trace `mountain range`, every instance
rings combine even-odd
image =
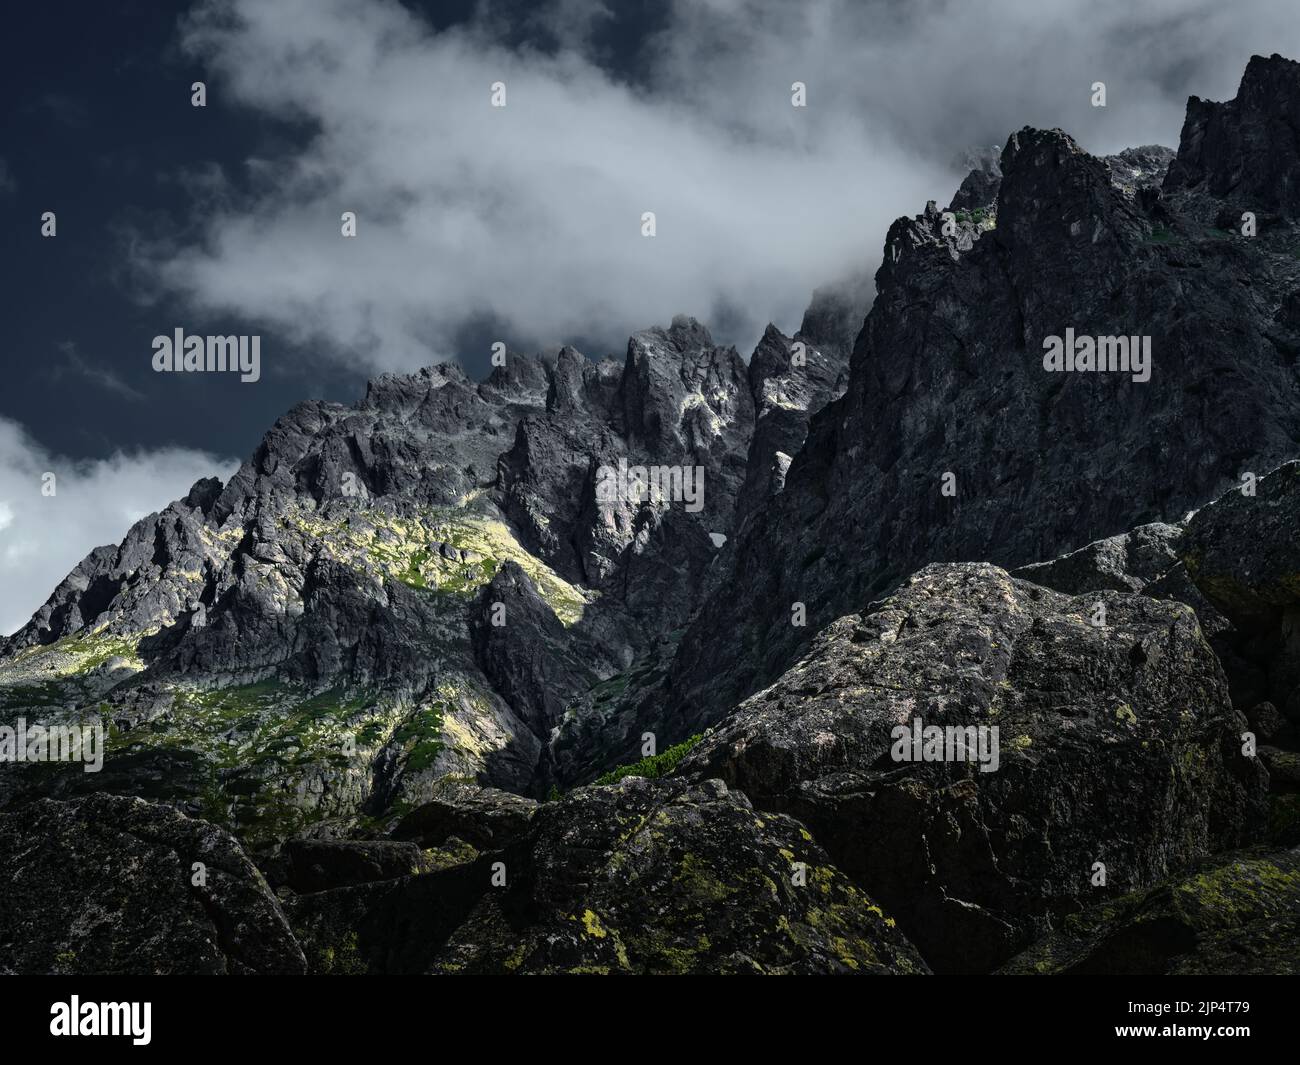
[[[0,765],[0,882],[16,904],[0,917],[0,972],[580,972],[971,973],[1296,972],[1300,966],[1300,102],[1300,65],[1277,55],[1251,59],[1234,101],[1190,100],[1177,151],[1153,145],[1095,158],[1060,130],[1019,129],[996,153],[978,151],[955,198],[890,226],[879,270],[818,289],[793,337],[770,325],[748,361],[690,317],[632,335],[623,360],[512,353],[481,383],[451,364],[375,379],[357,405],[303,402],[280,418],[229,482],[210,479],[84,559],[0,651],[0,723],[101,724],[107,738],[102,772],[56,761]],[[1044,343],[1066,334],[1148,338],[1151,375],[1044,372]],[[891,756],[896,729],[913,723],[997,731],[999,764]],[[701,471],[703,503],[597,491],[602,471],[621,466]]]

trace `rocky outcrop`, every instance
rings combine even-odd
[[[1074,599],[1042,589],[986,565],[933,565],[919,572],[893,596],[865,612],[841,618],[819,633],[801,661],[712,730],[679,767],[678,775],[721,778],[763,810],[787,812],[806,824],[837,865],[892,914],[936,971],[987,971],[1051,928],[1062,916],[1102,896],[1151,885],[1204,854],[1258,839],[1265,823],[1265,772],[1239,749],[1246,723],[1231,707],[1221,672],[1189,607],[1111,591]],[[909,740],[899,748],[896,727],[912,737],[914,726],[971,731],[965,756],[942,744],[926,755]],[[1106,869],[1106,888],[1093,885],[1098,862]]]
[[[1292,462],[1228,492],[1191,516],[1178,552],[1199,591],[1232,622],[1238,633],[1235,650],[1250,671],[1250,700],[1269,702],[1285,716],[1291,734],[1300,731],[1300,550],[1295,533],[1300,526],[1300,463]]]
[[[393,841],[361,841],[294,839],[286,843],[287,886],[299,893],[309,893],[353,885],[393,879],[426,871],[426,862],[420,849],[412,843]]]
[[[953,212],[986,209],[995,206],[1002,177],[999,147],[979,148],[967,151],[958,165],[967,172],[948,209]]]
[[[1229,621],[1204,596],[1188,573],[1179,553],[1186,526],[1153,522],[1122,534],[1097,541],[1047,562],[1035,563],[1015,569],[1013,575],[1070,595],[1106,590],[1139,592],[1153,598],[1183,602],[1195,610],[1203,631],[1221,657],[1233,655],[1236,636]]]
[[[1152,523],[1123,534],[1094,542],[1051,561],[1031,564],[1015,570],[1015,575],[1066,594],[1077,595],[1090,591],[1109,590],[1139,592],[1167,574],[1179,561],[1176,548],[1183,531],[1181,527],[1160,523]]]
[[[749,364],[749,383],[757,413],[753,436],[748,455],[745,482],[739,496],[734,529],[743,530],[753,514],[761,512],[783,488],[789,465],[805,441],[811,416],[841,394],[847,382],[845,360],[822,351],[803,332],[789,339],[769,324]]]
[[[501,458],[499,483],[504,511],[520,530],[524,543],[558,572],[623,603],[640,631],[660,632],[685,622],[696,604],[696,595],[715,551],[709,532],[729,533],[754,425],[754,406],[743,361],[734,349],[715,346],[707,330],[693,319],[678,316],[668,329],[653,328],[630,338],[621,378],[605,409],[592,401],[605,395],[600,370],[583,370],[581,388],[577,365],[561,356],[561,376],[546,411],[520,420],[513,445]],[[597,499],[599,469],[617,469],[621,461],[629,467],[672,466],[702,470],[702,493],[698,500],[639,501],[627,498]]]
[[[928,969],[888,916],[834,867],[803,826],[786,816],[756,813],[745,798],[714,781],[691,785],[630,778],[614,786],[585,788],[533,810],[512,809],[509,797],[463,791],[410,816],[398,833],[444,844],[455,837],[483,848],[438,871],[292,896],[284,904],[314,972],[557,973],[926,973]]]
[[[925,973],[927,968],[887,915],[834,868],[807,831],[787,816],[754,812],[746,798],[715,781],[665,785],[631,777],[614,786],[582,789],[540,809],[526,836],[501,857],[502,886],[490,889],[434,959],[430,971],[441,973]]]
[[[1111,172],[1112,182],[1128,195],[1135,195],[1142,190],[1160,188],[1177,153],[1171,149],[1157,145],[1147,145],[1142,147],[1126,149],[1115,155],[1103,157]]]
[[[1007,963],[1001,972],[1018,975],[1300,975],[1300,849],[1283,851],[1252,850],[1198,863],[1192,870],[1164,884],[1068,916],[1057,931]]]
[[[173,809],[132,798],[96,795],[66,802],[42,800],[0,813],[0,886],[6,902],[0,909],[0,971],[11,973],[128,974],[302,973],[306,963],[279,905],[261,875],[231,835],[209,824],[188,818]]]
[[[494,688],[509,703],[515,713],[539,739],[545,740],[571,698],[618,671],[618,662],[603,658],[599,642],[570,634],[524,570],[514,562],[506,562],[481,592],[479,603],[469,622],[477,662]]]
[[[544,746],[567,703],[622,669],[690,618],[718,550],[709,533],[728,538],[749,459],[755,408],[744,361],[690,318],[632,336],[625,362],[592,363],[569,347],[553,358],[510,355],[482,384],[450,365],[375,379],[359,404],[303,403],[280,419],[229,483],[201,480],[185,499],[137,523],[120,546],[92,551],[6,649],[0,668],[0,711],[43,720],[55,712],[113,722],[108,772],[125,792],[142,788],[222,819],[259,846],[323,820],[341,824],[424,801],[437,778],[450,773],[539,794],[551,783]],[[674,499],[595,498],[600,468],[620,463],[701,469],[699,507]],[[184,788],[159,788],[143,769],[177,747],[198,755]],[[32,776],[5,768],[0,795],[31,793]],[[118,759],[130,760],[139,771],[118,771]]]
[[[1192,577],[1207,597],[1237,624],[1253,628],[1277,626],[1288,612],[1300,607],[1300,544],[1295,533],[1300,526],[1300,462],[1289,462],[1259,478],[1249,493],[1241,488],[1229,491],[1191,516],[1180,551]]]
[[[1294,233],[1279,227],[1265,240],[1216,229],[1185,198],[1153,189],[1126,195],[1106,163],[1085,153],[1063,132],[1026,129],[1011,136],[1003,149],[994,228],[962,220],[949,236],[937,211],[896,222],[887,237],[877,296],[854,351],[847,392],[817,415],[774,503],[737,538],[732,564],[682,641],[665,689],[645,695],[639,721],[628,732],[654,731],[670,743],[716,721],[741,699],[771,682],[797,657],[812,632],[864,605],[931,560],[985,560],[1011,567],[1042,561],[1144,523],[1179,517],[1237,480],[1243,469],[1270,469],[1300,449],[1300,386],[1294,368],[1300,333],[1275,315],[1294,285]],[[1121,372],[1049,372],[1043,368],[1044,341],[1071,329],[1079,336],[1149,336],[1153,355],[1149,382]],[[1255,69],[1297,83],[1293,63],[1260,60]],[[1288,95],[1279,92],[1257,104],[1283,122]],[[1199,152],[1190,133],[1179,147],[1180,158]],[[798,603],[807,612],[807,627],[789,624]]]
[[[455,836],[481,850],[500,850],[523,834],[537,809],[536,801],[496,789],[479,787],[446,778],[437,785],[432,799],[403,816],[391,832],[395,840],[415,840],[423,847],[439,847]]]
[[[1001,168],[1001,147],[973,148],[964,153],[957,166],[967,172],[948,209],[961,217],[979,212],[995,220],[998,196],[1003,176]],[[1112,183],[1127,196],[1134,197],[1140,190],[1161,188],[1170,165],[1178,153],[1160,145],[1147,145],[1123,150],[1117,154],[1100,157],[1110,171]]]
[[[1275,54],[1269,58],[1251,57],[1234,100],[1220,103],[1189,97],[1177,158],[1170,165],[1164,184],[1165,191],[1185,189],[1203,192],[1231,207],[1267,217],[1294,219],[1300,216],[1300,146],[1295,135],[1300,126],[1300,64]]]
[[[446,940],[466,919],[489,886],[491,872],[487,858],[471,857],[468,861],[429,873],[346,886],[287,898],[283,904],[312,975],[415,974],[423,972]]]
[[[846,371],[849,357],[874,297],[874,285],[870,271],[862,270],[816,289],[803,316],[796,336],[834,359],[838,369]]]
[[[1052,561],[1019,568],[1014,575],[1076,596],[1100,589],[1118,588],[1191,605],[1229,680],[1233,704],[1244,713],[1270,771],[1272,791],[1287,790],[1300,734],[1300,647],[1295,634],[1300,625],[1294,575],[1297,562],[1292,543],[1300,495],[1297,463],[1289,463],[1261,477],[1248,472],[1239,485],[1177,525],[1153,524],[1094,543]]]

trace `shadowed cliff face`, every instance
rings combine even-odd
[[[1190,97],[1177,156],[1169,168],[1164,184],[1166,193],[1196,189],[1241,211],[1295,220],[1300,213],[1300,65],[1279,55],[1251,57],[1235,100],[1219,103]]]
[[[1260,193],[1261,228],[1254,238],[1214,226],[1230,187],[1235,206],[1253,202],[1250,184],[1233,177],[1238,143],[1256,157],[1272,188],[1300,177],[1294,136],[1282,136],[1300,88],[1300,66],[1278,58],[1252,61],[1233,104],[1191,106],[1180,150],[1161,191],[1130,187],[1060,131],[1021,130],[1003,148],[994,224],[960,221],[950,236],[935,209],[890,227],[874,305],[853,352],[848,391],[818,415],[774,505],[742,534],[733,567],[682,642],[667,683],[664,725],[674,739],[707,724],[774,677],[818,629],[837,616],[862,607],[924,563],[935,560],[989,560],[1007,566],[1038,561],[1147,521],[1180,517],[1251,470],[1263,472],[1293,455],[1300,444],[1300,391],[1296,367],[1300,321],[1289,311],[1300,283],[1300,232],[1280,216],[1264,223],[1270,201]],[[1069,329],[1081,336],[1150,336],[1152,377],[1144,384],[1123,373],[1045,372],[1043,341]],[[796,602],[806,606],[807,626],[791,624]]]

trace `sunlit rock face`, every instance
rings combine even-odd
[[[684,626],[698,605],[719,551],[714,538],[730,536],[746,482],[755,423],[754,383],[743,359],[691,318],[633,335],[623,361],[592,362],[569,347],[546,358],[508,353],[486,381],[474,383],[452,364],[376,379],[358,405],[304,402],[282,417],[231,481],[201,480],[184,499],[137,523],[119,546],[96,549],[71,573],[25,628],[5,643],[0,692],[7,713],[105,722],[119,789],[146,792],[164,760],[186,760],[168,795],[268,846],[294,828],[326,834],[412,807],[448,774],[538,795],[553,782],[548,742],[568,703],[655,652],[663,636]],[[598,492],[603,470],[662,471],[665,486],[687,485],[690,496]],[[1,786],[23,795],[38,784],[17,772]],[[831,357],[815,355],[831,377]]]

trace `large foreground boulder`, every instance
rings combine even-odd
[[[279,905],[258,871],[228,832],[167,807],[133,798],[101,794],[65,802],[43,799],[0,814],[0,973],[143,974],[302,973],[307,965]]]
[[[770,687],[747,700],[703,740],[676,772],[699,779],[718,777],[744,791],[761,810],[786,812],[805,822],[835,863],[892,915],[936,971],[988,971],[1049,930],[1060,917],[1095,901],[1156,883],[1200,856],[1257,839],[1266,818],[1264,768],[1240,752],[1246,721],[1230,706],[1223,675],[1190,607],[1107,590],[1076,599],[1038,587],[987,564],[931,565],[870,611],[841,618],[816,636],[807,655]],[[935,748],[909,738],[928,725],[951,729]],[[961,755],[952,740],[970,737]]]
[[[505,884],[491,887],[434,961],[430,971],[486,973],[925,973],[926,966],[889,917],[836,869],[803,826],[787,816],[755,813],[746,798],[714,780],[693,785],[628,778],[613,786],[584,788],[540,808],[525,837],[503,854],[492,873]]]
[[[1300,974],[1300,848],[1283,851],[1254,850],[1200,862],[1188,873],[1163,884],[1067,917],[1059,930],[1008,962],[1001,971],[1012,974],[1079,974],[1144,975],[1153,974],[1230,975]]]

